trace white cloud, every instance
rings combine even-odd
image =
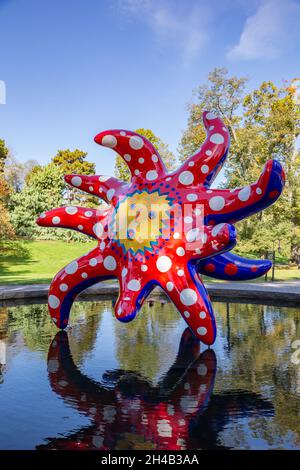
[[[292,0],[263,0],[254,14],[247,19],[238,43],[228,52],[227,57],[231,59],[273,59],[280,55],[289,44],[299,29],[300,11],[300,5]]]
[[[207,8],[202,4],[200,9],[199,3],[189,2],[187,5],[185,2],[176,4],[167,0],[119,0],[119,4],[123,13],[129,14],[131,18],[137,18],[147,24],[152,30],[155,35],[160,41],[163,39],[171,42],[172,46],[177,48],[181,51],[182,57],[185,63],[192,61],[203,49],[207,42],[208,38],[208,29],[207,25],[210,20],[210,14]]]

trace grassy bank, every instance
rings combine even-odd
[[[43,283],[49,283],[55,274],[64,266],[74,259],[91,250],[97,244],[93,243],[67,243],[63,241],[26,241],[22,243],[22,247],[13,253],[10,250],[8,254],[6,249],[2,250],[0,254],[0,284],[20,284]]]
[[[63,267],[76,258],[89,251],[95,246],[95,242],[89,243],[67,243],[63,241],[23,241],[21,249],[16,249],[14,253],[8,252],[2,248],[0,255],[0,284],[20,284],[49,283],[55,274]],[[283,267],[285,268],[276,268],[275,275],[276,281],[300,280],[300,270],[293,268]],[[258,282],[264,281],[264,278],[259,278]],[[271,280],[271,272],[268,279]],[[210,277],[205,280],[212,280]]]

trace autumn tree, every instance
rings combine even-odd
[[[13,228],[10,222],[9,214],[7,208],[8,199],[9,195],[9,187],[6,180],[5,181],[4,172],[5,164],[9,154],[9,151],[5,144],[5,141],[0,139],[0,240],[9,239],[14,236]]]
[[[286,188],[276,204],[257,214],[238,223],[239,242],[236,249],[240,252],[261,255],[267,250],[273,250],[273,243],[277,245],[279,239],[283,254],[298,262],[300,257],[300,206],[299,183],[300,172],[299,151],[297,146],[300,124],[300,109],[295,98],[296,88],[285,86],[277,87],[271,82],[263,82],[260,87],[245,95],[246,78],[229,77],[226,69],[216,69],[208,76],[208,83],[201,85],[196,93],[196,100],[191,104],[187,129],[183,134],[180,146],[181,160],[185,160],[187,156],[193,153],[199,148],[205,137],[201,116],[203,109],[214,110],[221,116],[228,127],[231,135],[230,154],[225,167],[225,186],[229,188],[243,186],[255,181],[259,176],[265,163],[270,159],[275,158],[283,164],[287,177]]]

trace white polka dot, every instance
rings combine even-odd
[[[218,211],[222,210],[225,204],[225,199],[221,196],[214,196],[209,200],[209,204],[210,208],[214,211]]]
[[[92,191],[94,190],[93,186],[89,186],[89,191],[93,192]]]
[[[205,376],[207,373],[207,368],[205,364],[202,363],[198,366],[197,371],[198,375]]]
[[[183,247],[178,247],[176,250],[177,255],[179,256],[183,256],[185,255],[185,251]]]
[[[183,277],[184,275],[184,271],[181,269],[180,268],[177,272],[177,274],[179,277]]]
[[[57,359],[50,359],[48,362],[48,371],[51,373],[56,373],[58,371],[59,367],[59,363]]]
[[[144,157],[143,159],[142,157],[138,159],[138,162],[141,164],[145,163],[144,162]]]
[[[93,267],[95,267],[97,264],[97,259],[95,258],[91,258],[89,261],[89,265]]]
[[[68,290],[68,285],[64,283],[61,283],[59,287],[62,292],[64,292]]]
[[[196,201],[198,197],[196,194],[192,193],[191,193],[187,195],[187,200],[191,202]]]
[[[210,131],[214,129],[214,126],[210,126],[209,128],[209,132]]]
[[[52,218],[52,223],[56,225],[59,224],[61,219],[59,218],[61,217],[56,216]]]
[[[69,206],[65,208],[65,210],[69,215],[73,215],[77,213],[78,211],[77,207],[71,206]]]
[[[137,168],[134,172],[136,176],[138,176],[140,172]]]
[[[124,158],[128,163],[131,159],[131,155],[129,154],[125,154],[124,157]]]
[[[174,286],[173,282],[169,281],[169,283],[168,281],[166,285],[168,292],[169,290],[169,292],[173,290]]]
[[[86,217],[91,217],[93,214],[93,212],[91,211],[86,211],[85,214]]]
[[[150,181],[152,181],[156,179],[157,179],[158,175],[158,174],[155,170],[151,170],[146,173],[146,179]]]
[[[190,313],[188,311],[184,311],[184,315],[187,319],[188,318],[190,317]]]
[[[222,134],[218,133],[215,133],[211,135],[210,140],[212,143],[217,144],[222,144],[224,141],[224,136],[223,138]]]
[[[114,148],[117,144],[117,140],[115,136],[111,135],[105,135],[102,139],[102,145],[107,147]]]
[[[131,136],[129,140],[129,144],[132,149],[137,150],[141,149],[143,147],[144,143],[142,138],[138,136]]]
[[[122,271],[121,275],[123,276],[121,277],[125,277],[128,271],[128,269],[127,268],[123,268]]]
[[[206,115],[206,119],[210,120],[217,119],[218,117],[215,113],[211,112],[208,112]]]
[[[65,272],[68,274],[73,274],[77,271],[78,267],[78,265],[77,261],[75,261],[71,262],[65,269]]]
[[[148,268],[147,265],[142,265],[141,268],[142,271],[145,272],[149,269]]]
[[[201,311],[199,314],[199,317],[202,319],[206,318],[206,312],[205,311]]]
[[[251,188],[248,186],[245,187],[239,191],[238,196],[239,200],[243,202],[247,201],[249,199],[251,192]]]
[[[183,171],[179,176],[179,182],[184,185],[189,185],[193,183],[194,179],[194,174],[189,171]]]
[[[76,187],[79,187],[82,183],[82,178],[78,176],[74,176],[73,178],[72,176],[71,183],[72,185]]]
[[[218,236],[217,235],[222,229],[225,225],[224,223],[219,223],[221,224],[218,224],[215,226],[214,227],[212,230],[212,236],[214,237]]]
[[[207,156],[211,156],[212,155],[212,151],[210,150],[208,150],[205,152]]]
[[[45,218],[46,216],[46,214],[45,213],[41,213],[39,217],[41,218]]]
[[[182,290],[180,294],[180,299],[181,303],[187,306],[189,306],[194,305],[197,301],[197,294],[193,289],[187,288],[183,290]]]
[[[136,292],[140,290],[141,286],[140,281],[135,279],[133,279],[129,281],[127,285],[127,288],[132,291]]]
[[[172,178],[171,177],[167,177],[166,180],[166,181],[170,181]]]
[[[104,266],[107,270],[112,271],[116,269],[117,264],[115,258],[112,256],[107,256],[104,260],[103,265],[104,263]]]
[[[84,271],[81,275],[81,277],[85,279],[86,278],[88,277],[88,274],[85,272]]]
[[[256,192],[258,195],[262,194],[262,192],[261,188],[257,188],[256,191]]]
[[[188,166],[192,167],[196,164],[194,163],[196,162],[192,161],[188,163]]]
[[[201,327],[197,328],[197,333],[201,336],[205,335],[207,333],[207,329],[204,327]]]
[[[108,190],[106,195],[108,200],[111,201],[111,200],[115,193],[115,190],[114,189],[110,189]]]
[[[171,259],[167,256],[161,256],[157,259],[156,263],[157,269],[161,272],[166,272],[171,268],[172,264],[172,263]]]
[[[105,182],[109,180],[110,178],[110,176],[102,175],[100,176],[99,177],[99,181],[101,182]]]
[[[104,241],[102,241],[99,246],[100,246],[100,249],[103,250],[105,249],[105,245],[106,246]]]
[[[158,158],[157,155],[153,154],[151,158],[154,163],[157,163],[158,162]]]
[[[126,132],[124,131],[120,131],[120,135],[123,136],[127,135],[126,134]]]
[[[81,230],[82,231],[84,227],[82,226],[84,225],[78,225],[77,229],[78,227],[78,230]]]
[[[205,191],[208,193],[206,194],[210,194],[214,191],[210,190]]]
[[[50,295],[48,299],[48,303],[51,308],[55,309],[59,307],[60,303],[60,301],[58,297],[54,295]]]
[[[188,242],[193,242],[200,238],[200,230],[198,228],[194,228],[190,230],[186,233],[186,238]]]
[[[193,221],[192,217],[188,216],[184,217],[184,223],[187,224],[191,224]]]
[[[102,236],[103,232],[104,229],[102,224],[101,222],[97,222],[93,227],[93,231],[98,238],[100,238]]]
[[[200,208],[198,208],[194,210],[194,214],[197,216],[201,214],[202,213]]]
[[[206,165],[202,165],[201,167],[201,171],[203,174],[207,174],[209,171],[209,167]]]
[[[173,236],[175,240],[176,239],[179,239],[180,237],[180,233],[179,232],[175,232]]]

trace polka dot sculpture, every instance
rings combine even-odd
[[[72,262],[58,273],[51,283],[48,300],[50,314],[57,326],[63,329],[67,326],[71,307],[76,295],[88,287],[104,279],[118,278],[120,291],[115,307],[116,318],[126,323],[134,318],[150,291],[157,285],[163,289],[177,308],[195,335],[206,344],[213,344],[216,334],[215,320],[209,297],[198,273],[221,279],[247,280],[265,274],[272,264],[268,261],[244,259],[230,253],[236,242],[236,232],[232,224],[273,204],[281,193],[284,185],[284,173],[280,163],[274,160],[268,161],[258,181],[246,187],[232,190],[209,188],[223,165],[229,149],[230,138],[228,130],[220,118],[209,112],[203,112],[203,120],[208,136],[199,151],[190,157],[173,173],[168,173],[157,150],[147,139],[133,132],[122,130],[103,131],[94,138],[97,143],[115,150],[126,161],[131,173],[131,180],[128,184],[110,176],[65,175],[66,182],[79,189],[102,198],[109,206],[103,210],[89,209],[81,207],[61,207],[42,214],[37,221],[38,225],[75,229],[98,240],[97,247],[85,255]],[[147,236],[142,236],[138,229],[151,219],[152,224]],[[124,237],[124,219],[126,213],[126,233]],[[203,223],[199,229],[199,217]]]

